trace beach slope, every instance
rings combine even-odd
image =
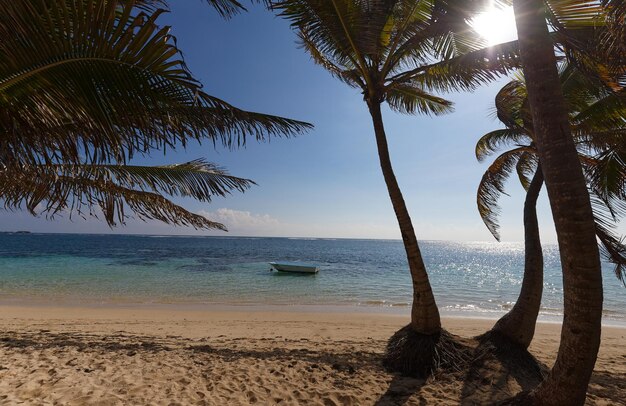
[[[395,376],[384,371],[380,364],[387,337],[408,321],[404,317],[393,315],[331,312],[277,311],[249,308],[209,310],[162,308],[34,307],[0,306],[0,404],[126,405],[130,404],[181,405],[270,404],[291,405],[418,405],[423,404],[456,405],[461,402],[486,403],[508,396],[523,388],[525,381],[493,368],[482,376],[483,382],[478,383],[462,373],[443,374],[427,381]],[[591,384],[587,403],[593,405],[614,405],[626,399],[626,329],[605,326],[599,357]],[[560,326],[556,324],[540,324],[530,352],[549,367],[553,361],[558,347]],[[457,318],[446,318],[443,324],[450,331],[466,338],[485,332],[494,320]]]

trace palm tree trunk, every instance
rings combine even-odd
[[[560,345],[556,361],[550,373],[543,383],[530,394],[529,403],[548,405],[582,405],[585,400],[588,383],[596,360],[600,339],[603,294],[599,253],[595,236],[593,215],[585,182],[570,130],[566,108],[558,76],[554,51],[547,27],[542,0],[513,0],[523,68],[526,81],[538,149],[557,233],[563,274],[564,298],[564,315]]]
[[[411,314],[411,325],[416,332],[428,335],[438,333],[441,329],[440,315],[437,307],[409,214],[392,168],[381,112],[380,101],[367,101],[374,127],[380,164],[390,197],[399,225],[406,252],[408,262],[412,280],[413,292],[413,300]]]
[[[520,294],[513,308],[495,324],[492,331],[502,334],[527,349],[534,335],[536,323],[541,303],[543,284],[543,259],[536,208],[537,200],[544,180],[541,166],[539,164],[527,191],[524,207],[525,259],[524,274]]]

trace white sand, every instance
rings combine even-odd
[[[467,383],[461,375],[443,375],[428,381],[395,376],[384,371],[380,364],[386,341],[397,329],[408,322],[406,317],[378,314],[247,311],[246,307],[239,310],[197,310],[174,308],[122,308],[25,306],[0,306],[0,404],[137,405],[151,404],[160,405],[245,405],[249,404],[314,405],[459,404]],[[588,397],[588,404],[609,405],[622,404],[626,398],[626,329],[604,327],[602,345]],[[540,324],[530,352],[550,367],[558,347],[560,326],[556,324]],[[444,320],[444,326],[452,333],[469,338],[484,332],[493,324],[492,320],[454,318]],[[520,387],[515,384],[492,384],[472,400],[487,404],[490,399],[509,395]]]

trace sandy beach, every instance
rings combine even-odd
[[[508,396],[523,386],[515,377],[500,374],[497,367],[484,376],[480,388],[461,373],[436,376],[426,381],[395,376],[384,371],[380,360],[388,337],[408,320],[405,316],[357,313],[254,310],[246,308],[207,310],[148,308],[51,307],[0,306],[0,404],[137,405],[245,405],[249,404],[312,405],[364,405],[483,404]],[[588,396],[588,405],[616,405],[626,399],[626,328],[604,327],[602,344]],[[549,365],[553,362],[558,344],[560,325],[541,323],[530,351],[541,361]],[[446,318],[443,323],[450,332],[467,338],[487,331],[494,320],[459,318]]]

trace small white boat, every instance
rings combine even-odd
[[[318,272],[318,266],[316,265],[307,264],[292,262],[285,262],[279,263],[273,262],[269,262],[272,268],[278,271],[282,272],[305,273],[309,273],[313,274]]]

